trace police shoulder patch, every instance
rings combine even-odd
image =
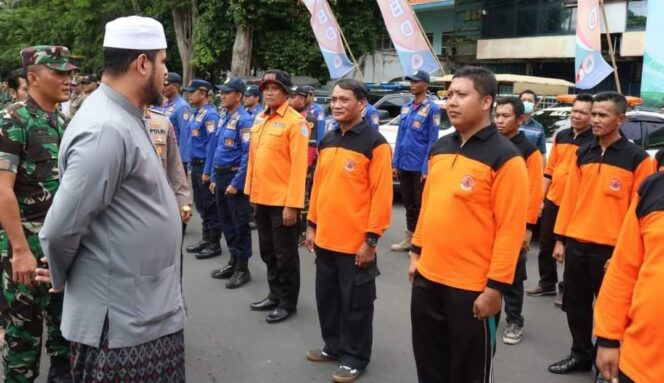
[[[191,114],[187,111],[185,111],[182,115],[184,120],[185,120],[189,121],[191,116]]]
[[[206,130],[210,133],[214,132],[215,128],[215,124],[213,120],[208,120],[210,121],[207,121],[205,125],[206,125]]]
[[[441,115],[440,112],[438,112],[434,114],[433,118],[433,122],[436,127],[440,126],[441,119]]]
[[[380,122],[379,115],[377,114],[373,114],[371,118],[373,124],[378,125]]]
[[[300,121],[299,124],[300,129],[300,133],[305,137],[308,137],[309,135],[309,127],[306,121]]]

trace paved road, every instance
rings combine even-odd
[[[184,287],[189,316],[185,332],[188,383],[219,382],[250,383],[311,382],[330,382],[329,377],[336,367],[333,363],[309,363],[304,356],[307,350],[321,345],[314,295],[314,257],[301,247],[301,292],[297,315],[283,323],[270,325],[264,321],[266,313],[249,311],[249,303],[264,298],[267,293],[265,267],[257,254],[257,237],[254,231],[254,253],[250,265],[253,281],[239,290],[226,290],[222,281],[211,279],[208,273],[228,261],[228,252],[224,246],[224,256],[206,260],[197,260],[190,255],[185,257],[184,270]],[[374,343],[372,361],[360,382],[403,383],[416,382],[415,364],[412,356],[409,313],[410,287],[406,277],[407,255],[388,252],[389,244],[401,239],[405,225],[404,208],[396,203],[392,225],[379,246],[379,267],[382,273],[377,282],[378,298],[376,302],[374,325]],[[579,383],[592,381],[591,374],[576,374],[568,376],[557,376],[546,372],[546,366],[569,353],[570,340],[563,312],[553,307],[551,298],[525,298],[524,311],[526,322],[524,342],[516,346],[506,346],[500,340],[495,361],[496,382],[511,383]],[[200,237],[200,222],[196,217],[186,233],[185,244],[195,243]],[[529,253],[528,271],[532,284],[537,278],[536,249]],[[44,357],[40,381],[45,381],[45,374],[48,363]],[[500,323],[499,335],[504,328],[504,323]]]

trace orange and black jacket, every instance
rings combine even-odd
[[[577,161],[570,167],[564,194],[554,229],[558,240],[568,237],[585,242],[614,246],[622,223],[630,203],[644,179],[654,172],[654,163],[645,151],[622,136],[620,139],[607,147],[604,155],[598,141],[580,147],[577,152]]]
[[[304,204],[305,186],[307,167],[307,151],[309,136],[309,128],[304,118],[286,102],[275,110],[268,110],[256,116],[251,132],[248,166],[244,192],[249,195],[251,203],[273,206],[285,206],[293,208],[302,208]]]
[[[590,128],[575,137],[574,129],[570,128],[561,131],[556,134],[554,141],[544,174],[545,177],[552,180],[545,198],[556,205],[560,206],[564,192],[569,169],[572,163],[576,162],[576,153],[579,147],[594,142],[595,139]]]
[[[635,382],[653,383],[662,381],[664,370],[664,307],[661,303],[662,283],[664,279],[664,211],[664,173],[660,172],[647,178],[643,183],[626,216],[607,272],[603,280],[601,289],[595,308],[595,333],[598,345],[611,348],[621,347],[619,368]]]
[[[316,228],[315,242],[317,246],[332,251],[354,255],[365,241],[366,237],[380,237],[387,229],[391,220],[393,186],[392,182],[391,149],[385,138],[363,121],[344,134],[339,127],[326,134],[320,142],[318,163],[315,171],[308,218],[309,226]]]
[[[431,149],[429,163],[429,172],[423,193],[421,210],[414,236],[411,251],[420,255],[417,267],[418,272],[428,280],[456,288],[473,291],[482,291],[488,286],[505,292],[513,281],[517,261],[525,232],[528,206],[528,199],[522,197],[528,195],[528,176],[524,159],[511,141],[498,133],[493,124],[484,128],[471,137],[462,146],[461,137],[458,132],[441,138]]]
[[[520,132],[510,139],[515,144],[525,161],[528,173],[529,188],[528,211],[526,224],[528,229],[532,230],[536,226],[544,196],[543,175],[543,159],[538,147],[527,138],[523,132]]]

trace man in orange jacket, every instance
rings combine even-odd
[[[280,70],[270,70],[265,73],[259,86],[262,92],[267,109],[256,117],[251,133],[249,156],[245,192],[250,198],[250,202],[256,205],[256,222],[258,230],[260,255],[267,267],[267,277],[270,291],[265,299],[251,304],[251,309],[257,311],[272,311],[265,320],[269,323],[281,322],[291,316],[296,310],[300,284],[300,273],[298,247],[298,215],[304,204],[305,184],[307,168],[307,150],[309,135],[309,127],[301,114],[289,106],[288,100],[291,83],[289,74]]]
[[[660,171],[646,179],[641,186],[631,205],[621,229],[595,308],[595,331],[598,347],[596,362],[597,368],[604,378],[612,382],[629,383],[651,383],[660,382],[664,373],[664,323],[661,319],[664,314],[664,306],[660,304],[661,286],[664,279],[664,238],[661,233],[664,229],[664,172]],[[658,155],[659,160],[664,152],[660,151]]]
[[[385,138],[364,121],[362,113],[366,105],[368,92],[365,86],[357,80],[345,79],[337,82],[332,93],[331,111],[339,126],[324,136],[319,145],[320,155],[315,175],[308,218],[307,247],[310,252],[316,251],[316,299],[324,346],[308,352],[307,358],[312,361],[338,360],[341,364],[331,378],[335,382],[351,382],[364,371],[369,362],[372,344],[373,303],[376,297],[375,277],[379,274],[376,262],[376,248],[379,239],[389,226],[392,208],[392,186],[391,149]],[[340,198],[343,194],[349,198]]]

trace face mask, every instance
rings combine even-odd
[[[524,106],[524,113],[526,114],[530,114],[533,112],[534,104],[531,102],[525,101],[523,102]]]

